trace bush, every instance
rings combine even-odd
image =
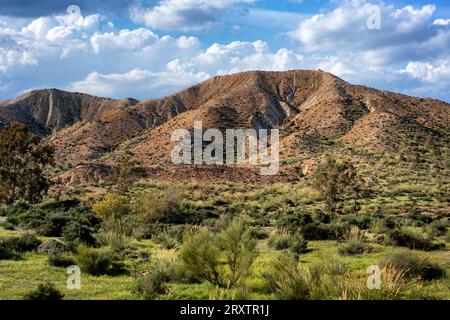
[[[6,230],[14,230],[15,228],[13,224],[7,221],[3,222],[0,225],[0,227],[4,228]]]
[[[278,219],[276,226],[280,228],[285,228],[291,231],[292,232],[296,231],[302,227],[309,224],[313,222],[313,220],[310,214],[308,213],[303,212],[299,213],[295,213],[287,215]]]
[[[106,195],[103,199],[95,203],[92,207],[92,211],[104,220],[107,221],[113,221],[121,218],[129,214],[130,211],[129,200],[126,196],[123,196],[116,194],[111,193]]]
[[[283,255],[269,266],[269,271],[264,273],[263,276],[266,282],[270,292],[274,292],[277,298],[284,300],[306,300],[310,298],[310,279],[308,270],[303,268],[296,259],[288,255]]]
[[[18,203],[8,209],[8,222],[16,226],[28,229],[34,229],[40,235],[51,237],[58,237],[62,236],[63,231],[66,226],[73,222],[83,225],[93,230],[97,230],[100,224],[99,218],[95,216],[95,214],[81,207],[68,207],[71,205],[78,205],[79,201],[72,200],[68,201],[55,202],[40,204],[32,206],[22,203]]]
[[[307,251],[308,241],[305,240],[302,236],[297,234],[297,235],[292,236],[290,245],[289,247],[291,252],[297,255],[304,253]]]
[[[167,287],[166,283],[169,281],[169,275],[166,267],[161,265],[157,265],[152,267],[146,274],[138,278],[136,282],[136,287],[135,291],[146,300],[151,300],[155,299],[158,295],[166,293]]]
[[[402,228],[404,229],[397,229],[388,231],[388,239],[398,246],[406,247],[410,249],[424,250],[426,251],[437,250],[443,247],[441,244],[433,243],[432,240],[424,238],[423,236],[418,233]]]
[[[10,249],[3,245],[2,241],[0,241],[0,260],[5,260],[14,259],[18,257],[18,254],[10,250]]]
[[[62,236],[63,240],[69,243],[74,244],[81,244],[93,245],[97,243],[93,235],[94,229],[88,225],[81,223],[77,221],[72,221],[64,227],[62,232]]]
[[[418,226],[423,226],[423,225],[431,223],[433,221],[432,217],[422,214],[421,212],[415,209],[413,209],[408,215],[407,217],[412,220],[415,221]]]
[[[282,234],[280,235],[275,235],[269,238],[268,245],[273,248],[277,250],[284,250],[290,247],[291,237],[289,234]]]
[[[342,239],[352,228],[351,224],[339,222],[341,223],[333,223],[328,226],[328,239],[337,240]]]
[[[100,246],[105,246],[110,247],[116,252],[120,252],[126,249],[129,245],[129,238],[128,238],[121,233],[113,230],[106,230],[108,231],[103,231],[99,232],[96,236],[96,240]]]
[[[183,244],[180,255],[187,271],[194,275],[198,279],[206,280],[215,285],[225,288],[230,288],[238,281],[246,276],[253,262],[255,254],[255,242],[251,237],[250,232],[242,220],[233,220],[227,228],[218,234],[208,231],[203,231],[191,237],[188,237]]]
[[[382,227],[387,228],[385,229],[391,230],[396,229],[401,227],[403,218],[394,216],[389,216],[385,218],[384,217]]]
[[[35,250],[42,243],[36,236],[29,233],[27,233],[19,237],[12,237],[0,240],[0,251],[13,253],[13,252],[17,253],[21,253]]]
[[[306,240],[325,240],[330,239],[330,235],[331,235],[329,226],[324,224],[310,223],[305,226],[301,229],[301,233]]]
[[[65,254],[58,252],[50,252],[48,255],[47,260],[47,264],[51,266],[60,267],[68,267],[75,264],[75,263],[74,259],[66,254]]]
[[[434,237],[445,236],[447,232],[449,226],[449,222],[447,221],[441,220],[438,220],[434,221],[427,226],[427,232],[430,236]]]
[[[297,261],[293,255],[288,254],[284,254],[269,265],[269,270],[262,274],[270,293],[274,292],[277,298],[284,300],[309,300],[334,299],[339,298],[340,293],[337,288],[338,281],[347,274],[347,267],[341,262],[334,259],[326,259],[320,263],[309,266],[305,266]]]
[[[131,206],[133,213],[137,215],[142,222],[147,223],[153,223],[158,222],[164,218],[171,220],[169,216],[173,213],[175,214],[181,197],[180,193],[176,190],[171,189],[166,191],[161,194],[156,193],[153,191],[144,191],[137,194],[132,201]],[[179,219],[183,220],[183,217],[172,217],[172,221],[164,221],[167,223],[176,223]],[[184,224],[184,221],[180,222]]]
[[[354,238],[341,245],[338,249],[339,254],[344,256],[348,256],[361,255],[365,253],[368,253],[373,252],[373,247],[372,247],[364,242],[364,241],[360,239]]]
[[[41,235],[48,237],[60,237],[62,233],[63,228],[68,224],[70,220],[70,216],[68,214],[61,212],[53,212],[46,214],[43,218],[41,222],[39,222],[39,226],[35,227]]]
[[[293,256],[288,255],[284,255],[270,264],[268,270],[263,275],[269,292],[274,292],[277,298],[285,300],[351,300],[355,299],[360,300],[366,300],[373,299],[377,300],[386,299],[399,300],[410,296],[413,291],[417,286],[416,282],[405,280],[403,271],[398,271],[391,267],[384,267],[381,271],[381,280],[382,285],[380,290],[372,290],[367,288],[367,277],[362,278],[357,274],[349,273],[345,265],[338,260],[326,258],[324,261],[306,266],[298,262]]]
[[[173,249],[177,247],[178,245],[178,241],[174,238],[167,234],[168,233],[162,232],[164,233],[161,233],[152,238],[152,240],[159,244],[160,244],[166,249]]]
[[[50,283],[42,283],[44,284],[39,284],[36,290],[31,291],[28,293],[24,295],[24,299],[27,300],[62,300],[64,296],[63,292],[62,294],[58,289],[56,289],[54,285]]]
[[[350,226],[357,226],[359,229],[364,230],[369,229],[370,226],[373,220],[374,220],[373,217],[366,215],[347,215],[343,217],[342,221],[346,224]]]
[[[432,280],[441,278],[445,276],[445,271],[442,267],[426,258],[422,257],[416,253],[408,250],[402,250],[402,251],[390,253],[384,257],[380,264],[385,265],[389,265],[393,267],[398,270],[401,270],[405,272],[407,276],[412,277],[419,277],[425,280]]]
[[[268,232],[261,227],[259,226],[255,227],[254,226],[251,230],[251,234],[252,238],[260,240],[263,240],[269,238],[269,236]]]
[[[289,249],[292,253],[296,254],[300,254],[306,252],[308,243],[302,236],[297,234],[296,235],[283,234],[277,235],[271,237],[268,242],[269,246],[277,250],[282,250]]]
[[[75,259],[76,264],[79,265],[82,271],[95,276],[106,275],[115,275],[120,274],[125,272],[125,267],[115,252],[108,248],[102,248],[98,249],[90,248],[84,245],[79,245],[76,250]]]
[[[318,211],[314,213],[313,217],[314,221],[320,223],[329,224],[331,221],[332,220],[332,216],[329,214],[322,211]]]

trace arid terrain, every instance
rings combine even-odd
[[[0,188],[0,195],[21,191],[25,195],[0,204],[0,299],[40,299],[52,297],[70,299],[275,299],[298,300],[335,299],[450,299],[450,104],[442,101],[414,97],[350,84],[333,75],[320,71],[261,72],[257,71],[215,77],[167,97],[140,101],[130,98],[116,100],[52,89],[32,91],[12,100],[0,102],[0,129],[9,140],[0,145],[2,166],[15,168],[14,159],[25,167],[22,154],[9,154],[21,129],[10,125],[21,123],[41,138],[39,147],[54,147],[54,161],[48,161],[43,173],[51,182],[48,192],[32,199],[33,188]],[[175,129],[193,130],[194,121],[202,121],[204,129],[280,129],[280,169],[278,175],[262,176],[257,165],[176,165],[171,162],[172,134]],[[82,285],[78,291],[66,287],[66,267],[74,265],[81,269]],[[381,288],[367,288],[368,267],[380,270]],[[32,172],[24,175],[25,186],[35,185]],[[33,147],[20,149],[26,156]],[[40,153],[28,159],[45,159]]]
[[[189,173],[189,168],[183,168],[178,175],[172,174],[170,154],[175,142],[171,142],[170,137],[173,131],[178,128],[192,129],[194,121],[202,121],[204,129],[215,128],[222,130],[231,128],[280,129],[280,158],[287,171],[310,174],[324,156],[331,153],[351,159],[360,165],[370,165],[373,158],[371,154],[387,153],[414,157],[427,142],[437,146],[448,146],[450,142],[450,105],[441,101],[411,97],[361,86],[354,86],[330,74],[319,71],[261,72],[254,71],[214,78],[170,96],[155,100],[138,101],[130,98],[121,100],[94,97],[78,93],[69,93],[54,89],[33,91],[13,100],[0,103],[0,123],[24,122],[48,142],[56,147],[57,171],[55,175],[64,183],[76,184],[100,179],[114,170],[121,155],[126,154],[142,168],[148,179],[179,179],[184,181],[190,177],[201,180],[196,168],[192,167],[193,173]],[[223,169],[206,169],[205,179],[223,176]],[[253,176],[251,168],[233,168],[242,172],[242,182]],[[287,181],[278,176],[267,181]],[[226,174],[233,182],[239,178]]]

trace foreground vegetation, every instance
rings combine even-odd
[[[353,200],[346,200],[338,206],[343,213],[328,214],[317,190],[308,185],[277,185],[268,187],[236,185],[207,186],[194,184],[141,183],[122,194],[112,192],[81,201],[72,199],[52,199],[33,205],[21,201],[2,209],[2,225],[0,232],[0,299],[24,299],[41,284],[50,283],[63,294],[63,299],[450,299],[449,279],[450,269],[448,213],[426,215],[412,205],[423,201],[418,197],[410,197],[410,211],[400,216],[368,211],[380,200],[376,196],[362,201],[358,213],[349,212],[354,206]],[[81,290],[67,290],[66,266],[79,265],[82,271]],[[367,290],[367,267],[378,264],[382,271],[382,290]]]
[[[0,148],[9,162],[0,173],[1,194],[0,204],[0,299],[56,300],[61,299],[291,299],[298,300],[321,299],[450,299],[450,188],[448,150],[439,153],[443,167],[431,167],[427,156],[413,161],[397,159],[393,156],[383,155],[369,167],[355,167],[351,161],[328,157],[317,169],[312,177],[300,177],[296,182],[274,185],[182,183],[131,181],[128,170],[120,170],[114,179],[72,189],[56,190],[46,195],[49,182],[44,174],[45,167],[52,162],[50,149],[37,148],[35,139],[27,139],[26,130],[17,126],[10,134],[22,136],[21,143],[24,147],[10,155],[5,151],[14,145],[14,139],[5,140]],[[81,273],[81,289],[71,290],[67,288],[68,266],[79,266]],[[35,169],[28,173],[24,155],[44,160],[35,164]],[[405,161],[393,170],[388,164],[398,160]],[[373,271],[378,272],[379,286],[374,287]]]

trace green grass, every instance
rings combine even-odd
[[[223,184],[217,185],[156,182],[152,183],[140,182],[129,191],[130,196],[142,190],[163,191],[175,187],[184,194],[182,206],[197,212],[206,211],[221,215],[246,215],[253,224],[269,222],[270,227],[266,228],[267,233],[273,233],[275,220],[290,210],[312,213],[325,207],[315,190],[311,189],[306,181],[293,184],[276,184],[268,186],[239,184]],[[82,290],[67,290],[66,285],[66,269],[47,266],[46,256],[33,253],[26,253],[18,260],[0,260],[0,299],[21,299],[25,293],[36,288],[39,283],[50,281],[65,294],[65,299],[101,300],[106,299],[140,299],[134,292],[135,282],[133,275],[110,276],[96,277],[82,274]],[[391,172],[389,168],[378,163],[360,172],[374,180],[371,184],[372,193],[359,201],[361,208],[359,214],[372,215],[378,210],[385,215],[405,214],[408,208],[416,206],[424,213],[434,215],[439,214],[449,218],[448,205],[439,200],[437,193],[440,186],[450,186],[449,180],[441,177],[431,177],[420,171],[413,177],[409,163]],[[257,299],[275,299],[274,293],[269,292],[261,275],[268,270],[270,263],[281,253],[270,248],[266,239],[257,241],[258,255],[252,267],[251,275],[229,291],[219,289],[208,283],[186,284],[173,281],[168,284],[168,291],[159,299],[232,299],[236,298]],[[332,256],[346,264],[353,277],[360,279],[367,277],[366,271],[368,266],[378,264],[384,255],[400,248],[374,243],[373,234],[367,234],[373,248],[373,252],[357,256],[338,256],[339,243],[335,241],[308,241],[309,251],[299,257],[300,262],[306,265],[318,264]],[[446,278],[436,281],[420,283],[420,291],[425,299],[430,296],[441,299],[450,299],[450,236],[440,236],[437,240],[447,244],[445,249],[422,254],[445,267],[447,274]],[[150,261],[157,259],[172,263],[177,259],[178,253],[177,249],[168,250],[149,240],[141,241],[133,240],[131,244],[135,252],[147,252],[151,256]],[[0,238],[17,236],[25,232],[6,230],[0,226]],[[346,201],[344,205],[344,211],[350,209],[354,201]],[[129,267],[136,262],[129,259],[125,262]],[[89,198],[88,193],[81,197]],[[424,229],[416,229],[422,233]]]
[[[81,279],[82,283],[81,290],[70,290],[66,288],[67,275],[66,269],[48,266],[46,262],[46,256],[33,253],[27,253],[19,260],[0,260],[0,299],[21,299],[26,292],[36,288],[38,284],[44,281],[50,281],[65,294],[65,299],[86,300],[119,300],[140,299],[133,291],[136,280],[130,275],[94,277],[83,273]],[[247,289],[246,299],[274,299],[273,294],[266,291],[265,284],[261,276],[266,271],[269,264],[280,253],[268,248],[266,244],[267,240],[261,240],[258,244],[259,254],[252,267],[251,276],[236,287],[228,291],[217,288],[208,283],[192,284],[170,283],[168,292],[159,299],[227,299],[240,298],[242,287]],[[368,266],[378,263],[386,252],[400,249],[378,245],[374,245],[376,249],[374,253],[366,254],[359,256],[337,257],[337,243],[333,241],[309,241],[310,252],[300,256],[300,262],[308,265],[318,263],[330,257],[335,257],[347,265],[350,272],[361,278],[365,277],[365,271]],[[176,250],[166,250],[147,240],[147,241],[132,242],[138,250],[147,250],[151,253],[152,257],[172,262],[176,259]],[[424,296],[431,294],[437,295],[444,299],[450,299],[449,281],[447,276],[446,279],[424,283],[422,288]],[[439,251],[427,254],[432,259],[444,265],[450,275],[450,255],[448,251]],[[21,232],[11,231],[0,230],[1,235],[15,235]]]

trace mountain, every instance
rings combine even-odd
[[[139,102],[133,99],[116,100],[105,98],[101,98],[79,93],[70,93],[55,89],[47,89],[31,91],[13,100],[0,102],[0,123],[22,122],[26,124],[34,131],[42,136],[44,136],[78,122],[88,121],[94,119],[97,115],[133,105]]]
[[[280,128],[282,169],[281,179],[287,179],[296,169],[308,174],[314,166],[325,154],[332,153],[345,157],[351,157],[355,162],[368,163],[374,154],[395,153],[416,154],[422,152],[425,145],[431,141],[436,148],[450,145],[450,105],[439,100],[417,98],[350,84],[331,74],[320,71],[262,72],[254,71],[215,77],[173,95],[158,99],[147,100],[139,102],[131,99],[114,100],[55,90],[34,91],[11,101],[0,103],[0,122],[18,121],[27,123],[34,130],[46,137],[45,141],[55,145],[57,152],[57,161],[64,172],[64,181],[82,181],[101,178],[116,167],[120,157],[125,153],[147,170],[151,176],[168,178],[175,175],[178,169],[170,164],[170,152],[175,144],[169,140],[173,130],[179,128],[192,128],[195,120],[202,120],[204,128],[256,128]],[[199,167],[180,170],[180,176],[187,178],[218,175],[227,178],[235,175],[225,170]],[[236,179],[254,178],[253,168],[239,168]]]

